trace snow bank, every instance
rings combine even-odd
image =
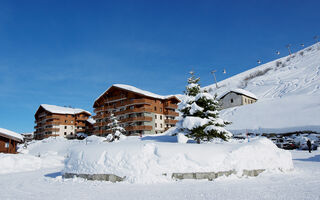
[[[38,170],[44,168],[50,168],[62,166],[64,158],[59,156],[57,156],[56,152],[52,152],[46,154],[39,157],[27,154],[4,154],[0,153],[0,174],[13,173],[18,172],[31,171]]]
[[[212,144],[214,143],[202,144],[152,143],[148,143],[144,142],[136,143],[126,141],[117,143],[78,145],[70,149],[70,153],[65,162],[64,173],[91,174],[114,174],[122,177],[126,176],[126,181],[133,183],[147,183],[168,181],[171,176],[163,176],[163,173],[167,173],[208,172],[215,172],[233,170],[237,171],[258,169],[275,170],[279,169],[283,171],[293,169],[291,154],[290,152],[277,148],[269,139],[261,138],[248,143],[242,143],[232,144],[228,143]]]

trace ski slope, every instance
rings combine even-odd
[[[219,82],[218,83],[219,88],[217,90],[215,84],[203,87],[213,94],[216,93],[219,95],[236,88],[241,88],[253,93],[258,97],[258,101],[254,104],[226,109],[221,112],[221,117],[234,122],[226,128],[234,133],[254,132],[257,133],[282,133],[300,131],[313,131],[320,132],[320,42],[293,54],[259,66]]]

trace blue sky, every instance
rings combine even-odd
[[[319,13],[320,1],[297,1],[293,0],[271,1],[189,1],[185,0],[157,1],[119,1],[70,1],[47,0],[9,1],[1,0],[0,5],[0,127],[19,132],[33,132],[35,112],[41,103],[83,108],[92,112],[92,106],[95,99],[112,84],[117,83],[129,84],[159,94],[170,94],[183,93],[188,73],[192,68],[201,78],[201,84],[205,86],[214,83],[210,71],[214,69],[218,70],[216,79],[221,80],[256,66],[257,59],[267,62],[279,57],[274,53],[279,50],[284,57],[287,53],[284,45],[291,43],[294,51],[300,49],[299,44],[312,45],[314,35],[320,35],[320,17]],[[226,76],[221,72],[224,68],[228,69]]]

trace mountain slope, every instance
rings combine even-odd
[[[210,93],[222,94],[231,89],[237,88],[241,88],[249,91],[256,95],[259,99],[257,103],[244,106],[226,109],[221,112],[222,118],[230,120],[234,123],[229,126],[229,130],[235,133],[240,132],[255,132],[260,133],[271,132],[279,133],[310,130],[320,132],[320,42],[314,45],[293,54],[262,65],[229,78],[218,83],[219,88],[217,90],[215,84],[205,87]]]

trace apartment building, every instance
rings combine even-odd
[[[41,104],[35,114],[35,123],[36,123],[34,135],[34,139],[41,139],[46,138],[52,136],[62,136],[68,138],[74,138],[78,132],[86,132],[86,126],[88,118],[91,116],[91,113],[85,110],[76,108],[63,107],[54,105]]]
[[[120,122],[120,124],[126,131],[126,135],[156,134],[158,134],[176,125],[177,120],[175,118],[179,115],[177,111],[179,100],[176,96],[162,96],[127,85],[119,84],[114,84],[101,95],[96,100],[93,105],[95,114],[93,117],[96,121],[94,128],[94,134],[101,136],[105,136],[112,132],[108,125],[110,122],[110,114],[113,113]]]

